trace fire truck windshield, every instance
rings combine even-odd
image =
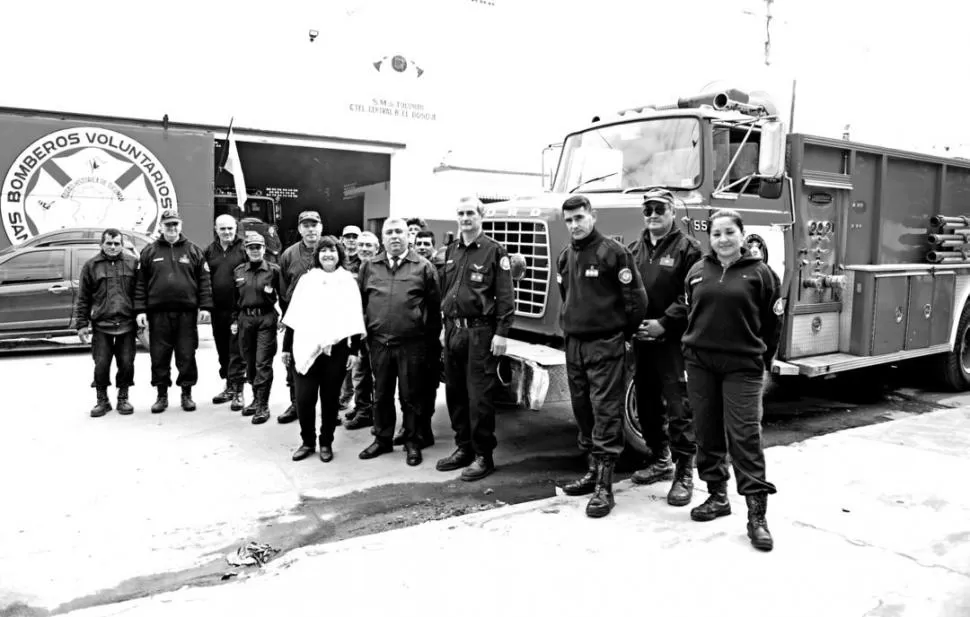
[[[701,126],[697,118],[662,118],[629,122],[600,127],[569,136],[565,142],[554,188],[558,192],[572,192],[581,187],[587,192],[608,192],[646,186],[661,186],[674,189],[691,189],[699,187],[702,179],[701,164]]]

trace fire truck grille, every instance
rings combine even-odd
[[[538,318],[544,315],[550,283],[550,269],[549,240],[546,222],[515,219],[496,219],[490,218],[483,221],[483,230],[488,235],[505,246],[509,254],[519,253],[524,256],[527,266],[525,276],[521,279],[514,282],[516,315]]]

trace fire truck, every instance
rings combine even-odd
[[[677,224],[708,248],[707,220],[716,209],[729,208],[741,213],[749,239],[760,241],[763,257],[783,281],[784,333],[770,371],[776,378],[805,380],[920,359],[951,389],[968,389],[970,377],[970,162],[803,134],[789,134],[768,97],[736,90],[687,97],[667,105],[646,105],[599,118],[564,139],[548,193],[487,205],[484,231],[526,262],[515,278],[515,328],[506,357],[501,358],[499,375],[512,401],[531,409],[569,399],[559,313],[561,304],[554,271],[557,256],[569,240],[560,205],[571,194],[584,193],[596,209],[598,230],[626,246],[642,234],[642,193],[655,186],[671,190],[679,200]],[[646,451],[637,420],[632,371],[626,399],[625,432],[632,448]]]

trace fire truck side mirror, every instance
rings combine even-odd
[[[765,123],[761,128],[761,140],[758,167],[760,177],[771,179],[779,179],[783,177],[785,160],[786,138],[783,122],[774,121]]]
[[[543,189],[550,192],[554,186],[556,174],[563,145],[564,144],[549,144],[542,152],[542,177]]]

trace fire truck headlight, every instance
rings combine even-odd
[[[510,260],[510,269],[513,280],[518,281],[525,277],[527,266],[525,257],[520,253],[516,253],[509,256]]]

